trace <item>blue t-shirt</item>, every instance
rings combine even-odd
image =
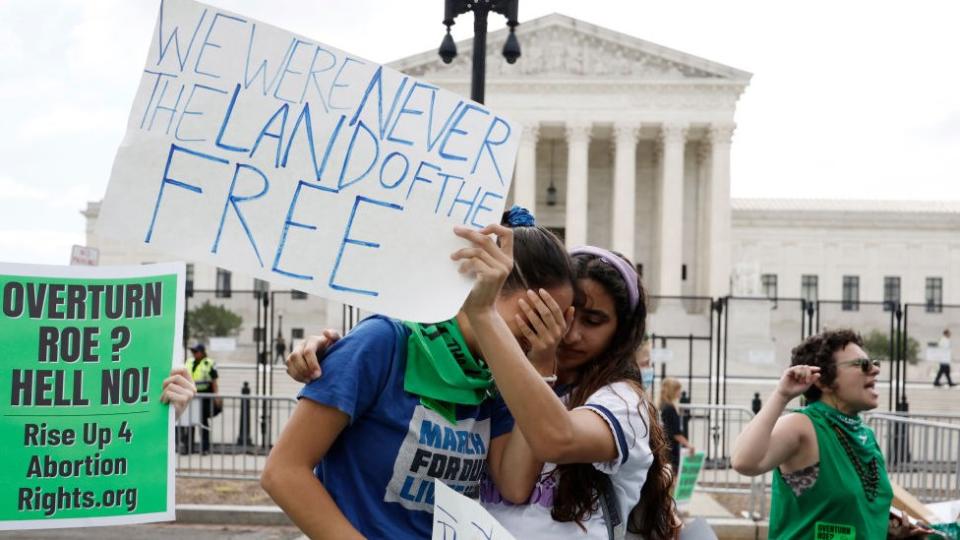
[[[484,472],[490,440],[511,431],[514,422],[501,399],[489,400],[476,407],[458,406],[456,425],[421,405],[419,397],[404,390],[408,329],[399,322],[378,315],[364,320],[345,337],[330,348],[323,361],[323,376],[305,386],[298,396],[342,411],[350,417],[350,423],[341,433],[317,468],[317,474],[347,519],[368,538],[421,539],[431,537],[434,481],[438,477],[448,486],[472,498],[478,498],[480,482]]]

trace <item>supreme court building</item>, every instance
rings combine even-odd
[[[488,35],[486,105],[524,125],[510,201],[531,210],[540,223],[558,232],[570,247],[587,244],[609,247],[624,254],[639,265],[651,291],[663,295],[722,295],[728,290],[730,270],[730,154],[735,106],[752,74],[558,14],[552,14],[522,24],[517,30],[524,55],[512,66],[499,53],[507,36],[506,29]],[[458,42],[459,54],[451,64],[444,64],[434,50],[393,62],[391,67],[464,95],[470,94],[471,41]]]

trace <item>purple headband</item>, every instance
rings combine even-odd
[[[596,256],[616,269],[626,283],[631,311],[635,309],[639,300],[638,281],[638,276],[635,269],[624,261],[621,257],[605,249],[593,246],[581,246],[571,250],[569,255],[574,256],[580,254],[588,254]]]

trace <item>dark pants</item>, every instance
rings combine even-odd
[[[201,410],[200,419],[201,423],[200,436],[200,444],[199,448],[197,447],[196,430],[195,426],[181,427],[178,428],[178,434],[179,438],[178,445],[181,453],[192,453],[198,450],[202,452],[209,452],[211,448],[210,435],[210,420],[213,415],[213,403],[212,399],[203,399],[201,402]]]
[[[951,367],[949,363],[942,363],[939,365],[939,369],[934,382],[935,385],[939,386],[941,377],[945,375],[948,383],[951,386],[955,386],[951,378],[950,369]]]

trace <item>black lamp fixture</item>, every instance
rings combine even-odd
[[[554,164],[556,141],[551,141],[550,170],[550,178],[549,176],[550,183],[546,191],[546,202],[547,206],[555,206],[557,203],[557,189],[554,184]]]
[[[445,0],[445,13],[443,23],[446,27],[446,32],[438,52],[443,62],[449,64],[457,55],[456,45],[450,33],[450,29],[458,15],[471,11],[474,13],[474,34],[472,64],[471,99],[479,103],[484,101],[487,18],[490,11],[506,16],[509,35],[504,45],[502,53],[508,63],[513,64],[521,55],[520,44],[515,35],[515,29],[518,24],[518,0]]]

